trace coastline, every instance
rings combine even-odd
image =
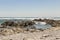
[[[3,23],[0,25],[0,29],[2,29],[2,30],[0,30],[0,40],[60,40],[60,20],[58,20],[57,21],[52,19],[52,20],[51,19],[43,19],[43,20],[42,19],[34,19],[34,20],[23,20],[23,21],[19,21],[19,20],[16,21],[16,20],[8,20]],[[37,24],[33,21],[42,22],[43,25],[51,24],[50,25],[55,24],[51,27],[50,28],[47,28],[43,30],[43,29],[40,28],[40,29],[36,29],[34,26],[31,25]],[[46,23],[44,23],[45,21]],[[2,28],[3,28],[3,29]]]

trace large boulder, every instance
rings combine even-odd
[[[5,26],[16,26],[18,24],[14,23],[14,21],[6,21],[0,25]]]

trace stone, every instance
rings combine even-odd
[[[0,25],[4,26],[3,27],[3,28],[7,28],[7,26],[14,27],[18,27],[18,26],[23,28],[27,26],[30,26],[35,24],[34,21],[29,20],[25,21],[26,20],[22,21],[15,21],[17,22],[10,20],[6,21]]]
[[[6,29],[2,30],[1,34],[4,35],[10,35],[14,34],[13,30],[9,29]]]
[[[24,38],[22,39],[24,40],[35,40],[32,38],[26,37]]]
[[[15,32],[13,33],[19,33],[25,31],[23,29],[18,27],[19,28],[13,28],[11,29]]]

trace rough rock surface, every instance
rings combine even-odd
[[[39,21],[43,22],[47,22],[45,23],[49,24],[53,27],[60,26],[60,20],[56,20],[50,19],[35,19],[32,21],[36,21],[41,22]]]
[[[57,28],[52,27],[52,28],[42,31],[34,32],[27,32],[16,34],[5,36],[0,36],[0,40],[60,40],[60,27],[55,27]]]
[[[6,28],[8,26],[14,27],[12,26],[17,27],[22,27],[22,28],[33,25],[36,24],[32,21],[30,20],[24,21],[26,20],[22,21],[13,21],[11,20],[9,21],[10,20],[6,21],[0,25],[2,25],[2,28]]]

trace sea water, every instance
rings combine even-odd
[[[34,25],[37,29],[44,29],[51,28],[51,25],[42,23],[43,24],[40,23],[38,23]]]

